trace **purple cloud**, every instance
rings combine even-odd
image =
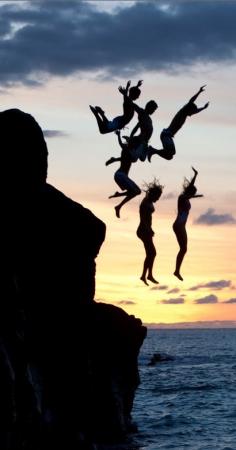
[[[167,290],[168,288],[168,286],[166,285],[158,285],[157,286],[153,286],[153,287],[149,289],[151,290]]]
[[[235,218],[230,214],[217,214],[213,208],[209,208],[206,212],[198,217],[195,221],[196,224],[202,224],[210,226],[213,225],[231,224],[235,224],[236,222]]]
[[[185,302],[183,298],[182,297],[179,297],[175,298],[164,299],[160,302],[163,304],[183,304]]]
[[[231,280],[221,280],[217,281],[212,281],[205,283],[201,283],[197,285],[193,286],[188,289],[190,291],[195,291],[201,289],[208,288],[216,290],[220,290],[226,288],[231,287]]]
[[[178,288],[174,288],[170,290],[169,289],[168,294],[176,293],[179,293],[180,291],[180,289]]]
[[[135,305],[136,303],[134,301],[130,300],[122,300],[118,302],[117,303],[117,304],[122,305],[127,305],[125,306],[131,305]]]
[[[43,130],[43,133],[45,138],[49,138],[66,137],[68,134],[65,132],[58,130]]]
[[[218,297],[216,295],[212,294],[195,300],[194,301],[195,304],[213,304],[218,303]]]
[[[223,303],[232,304],[236,303],[236,298],[232,298],[228,300],[223,302]]]

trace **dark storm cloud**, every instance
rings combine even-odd
[[[231,224],[235,224],[236,222],[235,218],[230,214],[217,214],[213,208],[209,208],[206,212],[198,217],[195,221],[196,224],[202,224],[210,226],[213,225]]]
[[[179,297],[175,298],[165,299],[160,302],[163,304],[182,304],[186,301],[181,297]]]
[[[37,83],[44,82],[47,76],[65,76],[86,71],[101,71],[107,76],[117,75],[126,77],[142,70],[173,71],[180,66],[191,67],[193,63],[224,62],[235,62],[236,32],[235,22],[236,12],[236,3],[231,1],[193,1],[169,2],[169,7],[163,8],[163,2],[138,2],[130,7],[119,9],[113,14],[98,10],[89,3],[80,1],[36,1],[11,4],[11,3],[0,5],[0,49],[1,67],[0,80],[1,84],[22,83]]]
[[[44,137],[47,138],[56,138],[67,137],[68,135],[67,133],[59,130],[43,130]]]
[[[216,295],[212,294],[195,300],[194,301],[195,304],[213,304],[218,303],[218,297]]]
[[[220,290],[222,289],[231,287],[231,280],[221,280],[217,281],[212,281],[205,283],[201,283],[197,285],[193,286],[188,289],[190,291],[194,291],[206,288],[208,288],[216,290]]]

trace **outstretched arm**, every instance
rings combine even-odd
[[[204,86],[201,86],[199,90],[189,101],[189,103],[194,103],[197,98],[201,92],[203,92],[205,90],[205,86],[207,85],[202,85]]]
[[[191,197],[192,198],[196,198],[203,197],[203,195],[202,194],[198,194]]]
[[[110,159],[106,161],[105,165],[107,166],[115,162],[117,162],[121,161],[121,158],[120,157],[116,158],[115,157],[111,157]]]
[[[189,184],[189,188],[190,187],[194,186],[196,178],[198,174],[198,171],[194,168],[192,166],[192,169],[194,173],[194,175]]]

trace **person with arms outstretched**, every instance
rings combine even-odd
[[[187,238],[186,225],[190,209],[191,208],[190,199],[195,198],[203,197],[203,195],[196,195],[197,189],[195,185],[195,181],[198,174],[197,170],[192,167],[194,174],[193,178],[190,181],[186,179],[185,180],[183,188],[183,192],[179,195],[178,200],[178,210],[177,217],[173,225],[173,229],[177,239],[179,246],[179,251],[176,258],[176,265],[175,269],[174,274],[179,280],[184,281],[180,273],[180,269],[185,255],[187,251]]]
[[[116,217],[120,218],[120,210],[122,206],[133,198],[141,193],[140,188],[128,177],[129,171],[131,167],[132,161],[128,143],[130,139],[126,138],[126,143],[123,142],[120,135],[120,131],[115,131],[118,137],[118,141],[122,149],[120,157],[116,158],[112,157],[106,163],[106,165],[116,162],[120,161],[120,166],[118,170],[114,173],[114,179],[117,184],[123,192],[116,192],[108,198],[113,198],[123,196],[124,198],[115,208]]]
[[[160,197],[162,193],[163,188],[156,179],[151,183],[147,184],[146,194],[140,205],[139,211],[140,217],[140,222],[136,233],[138,237],[143,243],[145,250],[146,254],[143,266],[143,270],[140,279],[142,281],[147,285],[148,285],[147,279],[148,280],[158,285],[158,281],[153,277],[153,266],[156,255],[156,250],[153,241],[154,232],[152,229],[152,215],[155,210],[154,208],[154,204]]]
[[[148,160],[151,160],[152,155],[156,154],[163,158],[168,160],[172,159],[176,152],[173,138],[183,125],[188,117],[196,114],[207,108],[209,105],[209,101],[202,107],[197,107],[195,101],[201,92],[203,92],[205,88],[205,85],[200,87],[199,91],[190,99],[188,103],[181,108],[174,117],[170,124],[168,128],[164,128],[161,133],[160,138],[164,149],[156,149],[151,146],[148,147]]]
[[[129,80],[127,83],[126,88],[120,87],[118,88],[119,92],[123,95],[124,99],[123,104],[123,115],[117,116],[113,120],[109,121],[106,116],[104,111],[98,106],[94,107],[90,105],[90,109],[95,116],[101,134],[105,134],[116,131],[116,130],[120,130],[126,126],[132,119],[134,115],[134,106],[133,101],[137,100],[141,93],[140,87],[142,84],[142,80],[139,80],[136,86],[130,87],[131,83]]]

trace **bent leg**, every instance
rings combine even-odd
[[[105,134],[110,132],[114,130],[109,130],[108,126],[109,122],[104,113],[98,112],[97,107],[92,107],[90,104],[90,109],[93,113],[97,121],[98,127],[101,134]]]

